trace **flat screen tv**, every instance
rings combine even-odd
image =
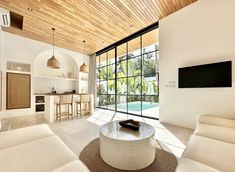
[[[226,61],[224,62],[214,63],[188,67],[179,68],[178,71],[178,87],[181,88],[197,88],[218,87],[232,87],[232,62],[230,61]]]

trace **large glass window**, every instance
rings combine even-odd
[[[140,35],[97,56],[97,101],[98,107],[110,109],[131,114],[153,118],[159,118],[159,103],[158,105],[159,97],[159,71],[158,66],[159,54],[158,45],[159,47],[158,38],[158,28],[144,34]]]
[[[115,84],[115,49],[113,49],[100,55],[96,57],[97,65],[97,103],[98,107],[113,109],[115,109],[115,97],[116,93]]]

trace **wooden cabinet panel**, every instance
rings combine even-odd
[[[6,109],[15,109],[26,108],[30,108],[31,98],[31,76],[28,74],[9,73],[7,73],[7,105]]]

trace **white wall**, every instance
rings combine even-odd
[[[206,114],[218,115],[224,117],[228,117],[235,118],[235,90],[234,86],[235,76],[235,0],[200,0],[195,3],[167,17],[160,21],[160,94],[160,121],[190,128],[194,128],[197,119],[199,115]],[[233,60],[233,88],[216,88],[178,89],[178,68],[186,66],[217,62],[227,60]]]
[[[6,93],[4,90],[6,90],[6,62],[8,61],[12,61],[26,63],[31,64],[31,66],[32,76],[33,76],[34,69],[33,68],[35,60],[42,52],[52,51],[52,45],[51,45],[41,42],[29,39],[19,36],[5,32],[2,32],[2,43],[1,41],[2,49],[2,59],[1,64],[3,72],[3,107],[2,117],[8,117],[18,115],[25,115],[34,114],[34,88],[41,84],[42,86],[47,83],[48,85],[49,81],[44,79],[39,80],[32,77],[31,85],[31,109],[10,110],[6,110]],[[82,65],[83,61],[83,54],[68,50],[57,47],[55,47],[57,53],[59,52],[63,54],[65,54],[72,58],[78,68]],[[59,83],[59,85],[64,86],[59,89],[63,90],[63,88],[67,91],[66,89],[71,86],[71,83],[68,84],[68,81],[55,81],[55,82]],[[89,65],[89,59],[87,56],[86,60],[86,64]],[[78,87],[79,84],[80,83],[76,82],[74,87]],[[54,82],[54,81],[50,81],[50,82]]]
[[[0,26],[0,72],[2,68],[1,69],[2,64],[1,66],[2,62],[1,64],[2,52],[2,30]],[[0,116],[2,112],[2,90],[0,90]],[[0,89],[2,89],[1,85],[0,87]],[[1,123],[0,126],[1,128]],[[0,83],[1,84],[1,80]]]

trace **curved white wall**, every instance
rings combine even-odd
[[[63,77],[61,76],[66,75],[70,72],[71,73],[73,73],[73,78],[76,79],[78,74],[78,67],[75,60],[70,56],[69,55],[57,50],[56,49],[55,54],[56,60],[57,58],[60,63],[60,68],[58,69],[47,68],[47,63],[48,59],[52,56],[53,52],[52,50],[47,50],[42,52],[36,57],[36,58],[34,62],[33,71],[33,75],[47,76],[56,77]]]
[[[46,93],[51,92],[52,87],[54,87],[57,92],[60,93],[76,90],[78,91],[78,88],[76,88],[76,83],[77,81],[58,79],[52,79],[55,78],[69,78],[68,74],[72,72],[72,79],[78,79],[78,67],[76,62],[71,56],[67,54],[57,50],[56,49],[55,54],[56,60],[57,58],[60,63],[60,68],[58,69],[47,68],[47,63],[48,59],[52,56],[53,52],[52,50],[48,50],[41,52],[36,58],[34,62],[33,69],[33,76],[34,82],[38,83],[34,85],[34,93]],[[45,77],[51,77],[51,79],[47,78],[42,78]]]

